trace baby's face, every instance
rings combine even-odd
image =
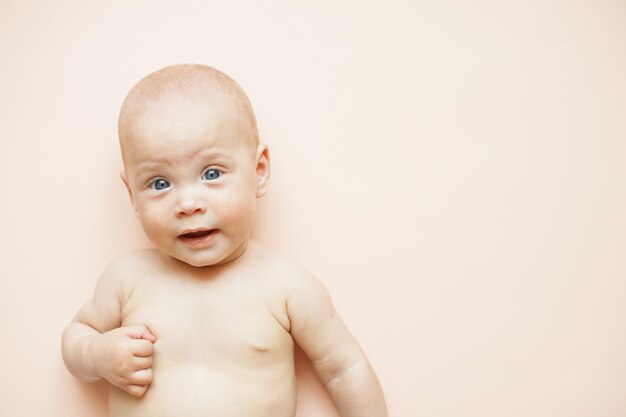
[[[267,149],[253,140],[249,125],[227,97],[219,95],[206,102],[181,97],[148,104],[127,122],[123,149],[126,170],[122,177],[127,186],[138,217],[148,238],[165,254],[194,266],[216,265],[234,260],[245,251],[255,215],[256,198],[265,194],[269,172],[269,161]]]

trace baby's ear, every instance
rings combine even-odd
[[[256,176],[257,188],[256,197],[259,198],[264,196],[267,192],[269,186],[270,168],[270,160],[268,146],[260,144],[257,149],[256,161]]]
[[[136,207],[134,203],[134,199],[132,193],[128,180],[127,176],[124,170],[120,172],[120,177],[122,180],[126,188],[129,195],[129,197],[135,211],[136,216],[137,215],[137,211]]]

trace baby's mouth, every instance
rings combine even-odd
[[[186,240],[190,240],[201,239],[217,232],[217,229],[204,229],[202,230],[198,230],[190,232],[184,233],[178,236],[181,239]]]

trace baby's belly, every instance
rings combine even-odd
[[[221,366],[215,367],[205,363],[191,362],[159,367],[154,369],[153,381],[145,395],[140,398],[133,397],[115,387],[111,389],[109,401],[110,417],[272,417],[293,417],[295,413],[295,378],[293,360],[269,367],[257,366]]]

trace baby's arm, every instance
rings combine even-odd
[[[333,398],[343,417],[387,417],[387,412],[383,393],[374,371],[357,342],[349,332],[334,308],[327,291],[318,279],[302,271],[294,281],[288,295],[287,306],[291,327],[291,333],[294,339],[310,359],[315,370]]]
[[[98,282],[93,298],[86,303],[64,331],[62,341],[62,352],[65,363],[69,371],[78,378],[85,381],[93,381],[103,378],[134,396],[140,396],[145,393],[152,379],[152,344],[157,340],[145,326],[121,327],[121,308],[123,296],[123,281],[129,269],[128,261],[118,260],[110,265],[104,272]]]

